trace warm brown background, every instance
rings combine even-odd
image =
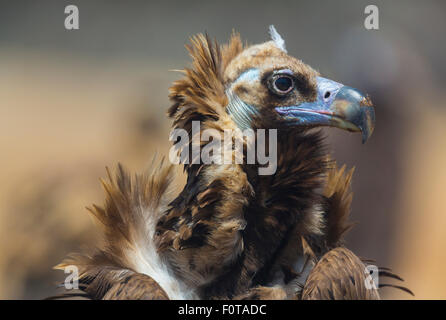
[[[370,1],[264,1],[250,4],[244,1],[197,2],[193,1],[164,2],[158,6],[144,1],[0,1],[0,298],[42,298],[54,292],[54,283],[64,275],[51,269],[65,254],[93,241],[98,235],[84,207],[94,202],[102,203],[102,192],[98,179],[105,175],[105,165],[114,166],[119,160],[134,171],[147,167],[154,153],[167,154],[169,122],[165,117],[168,85],[180,75],[167,70],[180,68],[189,62],[183,46],[191,35],[205,31],[223,43],[235,28],[250,43],[267,41],[267,26],[273,22],[286,40],[289,52],[315,67],[325,76],[368,92],[375,102],[377,123],[375,133],[366,145],[361,145],[359,136],[333,129],[327,131],[332,149],[339,162],[355,165],[353,219],[359,222],[348,238],[348,246],[362,256],[376,259],[380,265],[391,267],[404,278],[419,299],[446,299],[446,233],[445,187],[446,175],[446,119],[445,94],[446,70],[445,57],[446,5],[441,1],[373,1],[380,8],[380,31],[368,31],[363,28],[364,8]],[[64,6],[77,3],[80,11],[80,31],[64,30]],[[387,288],[386,297],[405,298],[409,296]]]

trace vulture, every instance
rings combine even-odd
[[[194,36],[186,47],[192,59],[191,66],[182,70],[182,78],[172,84],[169,96],[172,104],[167,113],[175,130],[182,130],[191,138],[184,144],[175,143],[175,150],[192,161],[182,161],[187,178],[182,191],[174,193],[174,163],[155,159],[147,173],[131,175],[119,164],[115,170],[107,170],[108,178],[102,181],[106,194],[105,205],[88,208],[101,225],[104,241],[89,253],[71,254],[55,268],[77,267],[80,293],[65,292],[65,296],[78,295],[93,299],[314,299],[380,299],[378,288],[371,278],[367,263],[344,246],[344,235],[351,227],[349,216],[352,195],[350,187],[353,171],[337,165],[328,153],[320,127],[327,126],[361,133],[363,143],[370,137],[374,129],[375,115],[370,98],[357,90],[321,76],[318,72],[300,60],[288,55],[284,41],[272,25],[270,29],[271,40],[257,45],[243,44],[238,33],[233,33],[227,45],[220,45],[206,34]],[[198,144],[201,150],[218,140],[199,137],[206,130],[223,134],[227,130],[266,131],[263,143],[258,135],[248,136],[235,135],[219,150],[229,152],[230,159],[239,161],[202,163],[195,158],[190,147],[198,137],[193,125],[199,122]],[[249,163],[246,151],[257,143],[275,151],[274,168],[265,174],[266,164],[257,154]],[[380,268],[379,275],[400,279],[388,269]],[[240,150],[235,147],[239,141],[242,147],[240,160]]]

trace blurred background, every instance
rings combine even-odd
[[[446,139],[446,67],[445,58],[446,3],[442,1],[238,1],[165,1],[155,4],[144,1],[46,1],[0,0],[0,299],[39,299],[55,293],[55,284],[64,278],[63,272],[51,270],[67,253],[92,243],[98,236],[95,226],[84,207],[93,203],[102,204],[103,194],[98,180],[105,175],[105,166],[115,166],[119,160],[134,172],[146,169],[155,153],[168,154],[170,121],[164,116],[168,105],[168,87],[180,74],[168,70],[181,68],[190,62],[184,46],[191,35],[206,31],[223,44],[235,28],[249,44],[268,41],[267,25],[274,24],[285,40],[289,52],[320,71],[326,77],[350,85],[370,94],[375,104],[377,122],[375,132],[365,146],[359,137],[336,129],[326,130],[331,149],[339,163],[356,167],[353,185],[354,193],[352,220],[359,222],[349,235],[347,245],[362,257],[375,259],[378,265],[390,267],[405,279],[405,285],[414,291],[416,299],[446,299],[446,231],[445,189]],[[78,5],[80,15],[80,29],[69,31],[64,28],[64,7],[69,4]],[[364,8],[371,3],[379,7],[379,30],[366,30]],[[384,298],[407,299],[412,297],[396,290],[383,289]]]

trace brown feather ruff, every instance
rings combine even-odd
[[[156,239],[161,255],[169,261],[178,276],[191,286],[199,286],[208,283],[224,271],[243,250],[243,243],[240,232],[244,229],[243,208],[247,205],[252,189],[240,165],[210,165],[190,164],[185,166],[188,177],[184,190],[171,204],[169,210],[158,222]],[[186,47],[193,58],[192,67],[184,70],[185,77],[175,82],[171,88],[170,99],[174,102],[168,113],[173,120],[173,127],[187,130],[191,136],[192,121],[200,121],[201,129],[215,129],[222,133],[224,129],[236,128],[230,117],[225,111],[225,107],[228,102],[223,81],[223,71],[227,63],[243,49],[239,36],[233,33],[230,43],[222,48],[207,36],[200,35],[192,39],[192,45]]]

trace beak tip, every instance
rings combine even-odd
[[[362,140],[363,144],[369,139],[372,134],[374,130],[375,124],[375,114],[374,109],[369,97],[367,97],[367,103],[364,107],[363,105],[362,108],[366,108],[364,111],[364,121],[362,131]]]
[[[369,139],[373,132],[375,124],[375,113],[372,101],[368,95],[364,95],[356,89],[350,87],[344,86],[337,95],[333,104],[335,112],[341,115],[346,122],[351,124],[357,129],[354,131],[360,131],[362,134],[362,142],[363,144]]]
[[[371,133],[369,134],[368,132],[364,131],[362,133],[362,144],[365,144],[371,135]]]

